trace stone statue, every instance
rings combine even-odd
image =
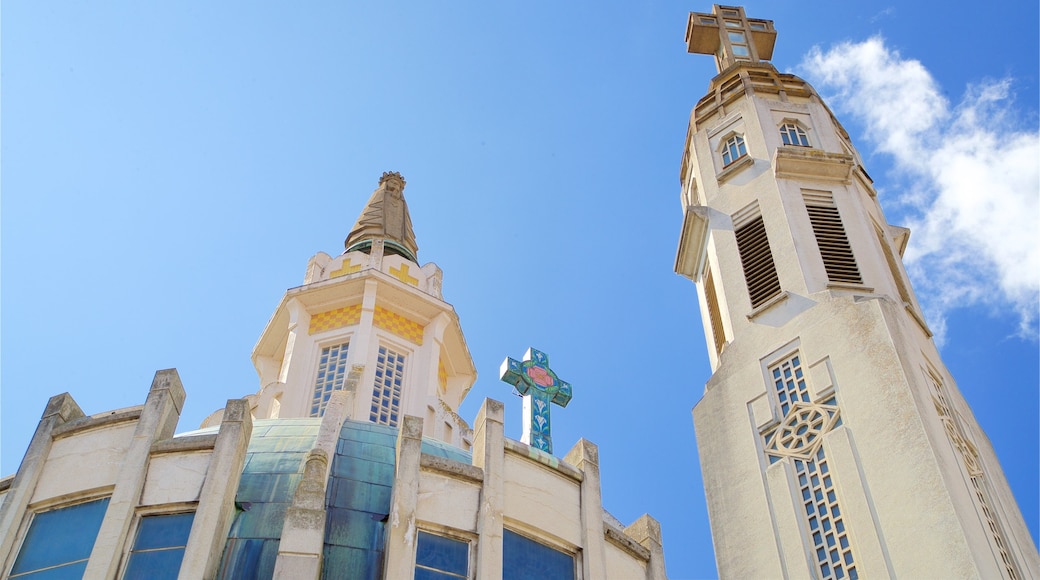
[[[382,239],[388,242],[387,249],[400,254],[413,261],[417,261],[417,246],[406,202],[403,196],[405,181],[399,172],[384,172],[379,182],[379,186],[374,192],[344,243],[347,250],[367,240]]]

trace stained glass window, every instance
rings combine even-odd
[[[109,498],[92,501],[35,514],[11,572],[10,578],[49,580],[54,579],[78,579],[83,575],[109,502]]]
[[[503,539],[503,580],[575,580],[575,561],[572,555],[555,549],[505,528]]]
[[[194,512],[186,513],[142,516],[133,546],[131,550],[123,580],[152,580],[177,579],[194,516]]]
[[[310,416],[315,417],[322,416],[333,391],[342,390],[347,372],[347,359],[349,342],[322,348],[314,390]]]
[[[457,578],[467,579],[469,547],[468,542],[453,539],[420,531],[418,535],[416,558],[415,580],[449,580]]]
[[[370,420],[375,423],[393,426],[398,425],[398,420],[405,362],[405,355],[380,345],[378,352],[372,403],[371,407]]]

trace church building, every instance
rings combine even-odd
[[[718,72],[691,114],[680,174],[684,217],[675,270],[695,282],[713,374],[693,415],[719,575],[723,578],[1040,578],[1040,558],[995,455],[940,356],[900,260],[911,232],[887,222],[862,159],[837,119],[811,85],[770,65],[777,33],[771,21],[747,17],[743,8],[715,5],[711,13],[690,13],[686,36],[689,53],[713,55]]]
[[[286,291],[251,355],[261,382],[258,393],[230,401],[206,419],[201,429],[175,434],[186,394],[175,369],[157,371],[144,405],[87,415],[67,392],[51,398],[17,473],[0,481],[0,575],[14,579],[306,578],[345,579],[666,579],[659,523],[646,514],[626,527],[602,508],[597,445],[582,438],[560,459],[552,453],[548,407],[568,404],[572,389],[553,372],[546,354],[532,348],[522,361],[505,359],[500,377],[525,397],[524,438],[519,442],[504,437],[503,403],[485,399],[472,428],[456,411],[477,377],[457,314],[441,295],[442,272],[433,262],[421,266],[400,173],[385,173],[336,257],[320,252],[308,262],[303,285]]]

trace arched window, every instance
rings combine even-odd
[[[729,165],[747,154],[745,142],[741,135],[733,135],[724,144],[722,152],[722,158],[724,166]]]
[[[780,134],[784,145],[792,145],[796,146],[809,147],[809,142],[805,131],[797,125],[793,123],[786,123],[780,127]]]

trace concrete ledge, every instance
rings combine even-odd
[[[564,475],[578,482],[582,482],[584,478],[583,473],[578,469],[568,464],[561,461],[552,455],[512,439],[504,438],[504,448],[505,452],[515,454],[537,462],[559,472]]]
[[[644,561],[649,561],[651,557],[651,552],[633,539],[626,535],[623,530],[616,528],[612,522],[604,521],[604,536],[607,541],[625,551],[631,555]]]
[[[152,445],[150,454],[155,455],[167,453],[186,452],[212,450],[216,444],[217,438],[217,432],[212,434],[194,435],[173,438],[159,441]]]
[[[0,492],[7,491],[11,486],[15,478],[15,474],[13,474],[0,479]]]
[[[58,439],[80,433],[84,431],[115,425],[120,423],[136,421],[140,419],[144,407],[143,405],[112,411],[107,413],[78,418],[56,428],[53,433],[53,438]]]
[[[422,454],[420,458],[420,468],[426,470],[438,472],[454,478],[465,479],[478,483],[483,482],[484,477],[484,473],[481,468],[470,465],[442,457],[425,454]]]

